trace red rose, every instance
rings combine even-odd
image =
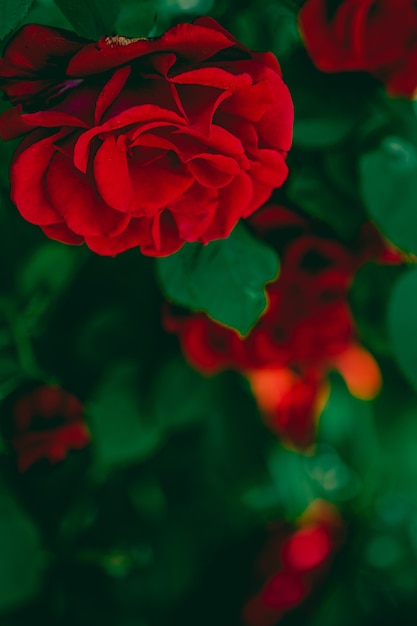
[[[379,259],[385,259],[385,247],[375,230],[367,226],[351,250],[338,242],[316,234],[307,222],[292,211],[279,206],[269,205],[254,215],[250,221],[256,232],[276,248],[281,260],[281,271],[277,280],[267,286],[268,307],[247,336],[242,338],[237,332],[218,323],[203,314],[178,315],[174,309],[166,308],[164,316],[165,329],[179,334],[183,352],[192,365],[204,373],[210,374],[229,368],[242,372],[248,379],[257,402],[266,423],[283,441],[299,448],[305,448],[314,441],[317,419],[327,399],[329,390],[327,375],[331,369],[339,370],[353,395],[366,399],[374,397],[380,388],[381,381],[378,367],[372,356],[357,343],[356,331],[349,307],[348,292],[355,271],[373,256]],[[390,261],[399,262],[395,254],[387,256]]]
[[[322,369],[352,342],[355,332],[347,300],[347,293],[356,264],[354,256],[338,242],[314,235],[309,232],[305,221],[287,209],[270,205],[251,219],[259,233],[275,231],[284,234],[288,226],[292,231],[291,239],[277,248],[281,259],[281,271],[277,280],[267,286],[268,308],[247,336],[243,339],[232,329],[225,327],[202,314],[178,316],[167,311],[164,321],[167,329],[180,334],[183,350],[194,366],[206,373],[211,373],[227,368],[233,368],[243,372],[257,368],[274,367],[292,367],[305,371],[311,367]]]
[[[417,6],[413,0],[345,0],[332,12],[329,0],[307,0],[299,15],[299,25],[305,45],[314,63],[320,70],[330,72],[353,71],[364,71],[370,73],[385,84],[388,93],[395,96],[414,97],[417,87]]]
[[[336,509],[329,503],[317,499],[311,504],[298,521],[298,529],[291,531],[280,524],[270,535],[267,544],[259,556],[256,570],[261,580],[267,578],[258,594],[251,598],[244,608],[242,617],[245,624],[249,626],[273,626],[291,609],[303,602],[328,569],[338,548],[343,539],[344,532],[343,523]]]
[[[40,386],[17,398],[11,407],[10,442],[16,451],[19,470],[23,472],[36,462],[44,458],[54,463],[62,460],[66,457],[69,450],[82,448],[90,442],[90,435],[83,418],[83,407],[77,398],[57,386]]]
[[[282,443],[301,449],[305,449],[314,442],[318,418],[328,398],[329,386],[325,374],[322,370],[319,362],[316,370],[313,366],[307,371],[298,373],[287,367],[265,368],[254,369],[246,373],[256,400],[268,427],[280,437]]]
[[[15,106],[0,117],[0,135],[5,139],[28,133],[16,153],[11,168],[12,198],[24,218],[40,226],[47,236],[70,244],[85,244],[98,254],[113,255],[138,245],[147,255],[161,256],[173,253],[188,241],[206,242],[228,236],[238,220],[257,210],[287,177],[286,156],[291,144],[293,109],[289,92],[282,80],[279,64],[272,53],[252,53],[213,20],[201,17],[192,24],[179,24],[157,39],[102,38],[98,43],[87,42],[66,31],[32,25],[24,27],[8,45],[0,64],[0,86]]]

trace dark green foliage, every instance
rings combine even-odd
[[[242,224],[238,224],[228,239],[215,241],[205,246],[198,244],[187,244],[176,254],[158,260],[158,273],[166,296],[176,303],[196,311],[203,311],[216,320],[237,330],[243,335],[247,334],[264,310],[266,306],[265,285],[277,277],[279,265],[278,257],[273,250],[252,236]]]
[[[0,5],[0,39],[2,39],[18,26],[23,21],[34,2],[34,0],[1,0]]]
[[[399,279],[393,290],[390,302],[388,320],[390,336],[396,357],[402,369],[415,388],[417,387],[417,352],[416,348],[417,334],[417,318],[416,314],[417,300],[417,269],[410,270]]]
[[[411,142],[398,137],[385,137],[378,149],[364,154],[360,160],[361,182],[362,195],[370,216],[374,219],[388,238],[397,245],[409,252],[417,253],[417,213],[415,209],[417,205],[417,149]]]
[[[54,0],[55,3],[66,17],[76,32],[80,35],[87,38],[95,40],[103,36],[114,34],[115,23],[119,13],[120,7],[120,0]]]

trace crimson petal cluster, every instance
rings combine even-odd
[[[25,472],[35,463],[45,458],[53,463],[64,460],[70,450],[84,448],[90,441],[90,434],[84,419],[84,410],[82,405],[76,397],[58,386],[43,385],[34,388],[18,396],[9,410],[10,432],[6,438],[16,451],[18,468],[21,472]]]
[[[282,523],[271,529],[267,543],[259,556],[256,569],[262,584],[260,591],[248,601],[243,611],[243,622],[248,626],[274,626],[290,611],[305,600],[329,568],[338,549],[344,538],[344,524],[336,508],[328,502],[321,500],[315,500],[311,504],[297,521],[297,528],[288,528]]]
[[[293,109],[289,92],[282,79],[279,65],[273,53],[252,53],[211,18],[200,18],[192,24],[178,24],[156,39],[127,39],[119,36],[102,38],[98,43],[87,42],[66,31],[35,25],[24,26],[9,43],[0,62],[0,87],[15,106],[0,116],[0,134],[4,140],[26,134],[15,155],[11,169],[11,195],[23,218],[40,226],[47,236],[73,245],[85,242],[90,249],[102,255],[114,255],[137,245],[146,255],[163,256],[175,252],[186,242],[202,242],[227,237],[239,219],[247,217],[260,207],[287,176],[286,156],[291,144]]]
[[[320,70],[328,72],[359,71],[368,72],[384,83],[389,95],[414,98],[417,90],[417,6],[415,0],[344,0],[333,10],[331,0],[307,0],[299,14],[299,26],[306,47],[314,63]]]
[[[266,422],[285,441],[302,449],[314,441],[316,420],[325,402],[328,390],[327,377],[329,371],[335,369],[343,375],[352,393],[363,398],[372,398],[380,388],[380,376],[378,367],[370,354],[359,345],[348,301],[348,291],[355,272],[362,264],[371,258],[389,262],[400,262],[399,254],[387,248],[375,229],[368,224],[351,250],[341,243],[320,234],[303,218],[287,208],[271,204],[256,213],[249,221],[259,237],[267,239],[278,251],[281,261],[281,271],[277,280],[267,286],[268,308],[247,336],[242,338],[237,332],[218,323],[201,313],[192,314],[167,307],[164,313],[164,322],[166,329],[179,335],[184,354],[194,367],[208,375],[227,369],[234,369],[244,374],[248,379]]]

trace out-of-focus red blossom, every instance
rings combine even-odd
[[[190,360],[201,370],[211,373],[230,367],[243,371],[263,367],[296,365],[306,370],[310,365],[316,369],[318,362],[322,363],[342,351],[344,347],[352,341],[354,333],[350,313],[345,300],[347,289],[350,283],[352,260],[347,250],[336,242],[301,234],[287,245],[281,256],[281,272],[278,279],[267,286],[268,308],[246,338],[242,338],[233,330],[220,325],[202,314],[175,319],[166,319],[167,328],[179,331],[184,350]]]
[[[101,255],[114,255],[138,245],[146,255],[163,256],[177,251],[185,242],[206,242],[228,236],[240,218],[249,216],[262,205],[287,177],[286,156],[292,140],[293,106],[278,63],[273,53],[252,53],[211,18],[199,18],[192,24],[178,24],[156,39],[128,39],[119,36],[103,38],[95,44],[66,31],[37,25],[24,26],[8,44],[0,61],[0,88],[15,106],[0,116],[0,134],[3,140],[27,134],[17,151],[11,165],[11,196],[25,220],[40,226],[47,236],[69,244],[85,244]]]
[[[360,255],[361,263],[371,260],[384,264],[391,264],[414,263],[417,261],[417,257],[414,253],[405,252],[397,247],[388,240],[383,237],[372,222],[365,223],[361,230],[356,251]]]
[[[266,422],[287,444],[303,448],[313,443],[318,417],[327,399],[328,393],[327,374],[334,368],[341,373],[352,393],[364,399],[371,399],[379,391],[381,380],[378,367],[372,356],[357,343],[355,327],[349,308],[347,295],[354,274],[361,265],[372,258],[397,263],[403,258],[384,241],[371,225],[367,225],[356,244],[350,249],[338,242],[313,233],[307,222],[292,211],[276,205],[269,205],[250,218],[253,228],[277,248],[281,261],[281,271],[277,280],[267,286],[268,307],[249,334],[243,338],[234,330],[223,326],[202,314],[177,315],[174,310],[167,308],[164,319],[166,329],[179,334],[183,352],[194,367],[208,375],[227,368],[234,369],[246,375]]]
[[[343,523],[336,509],[330,504],[317,499],[297,522],[298,530],[292,530],[280,523],[276,528],[272,528],[267,544],[259,556],[256,566],[256,570],[260,591],[248,601],[243,611],[243,621],[248,626],[274,626],[287,612],[303,602],[324,575],[331,564],[332,560],[344,537],[344,528]]]
[[[314,441],[317,420],[327,400],[329,393],[329,385],[321,373],[311,370],[301,375],[288,368],[258,368],[246,373],[259,407],[269,428],[279,436],[282,442],[301,449],[305,448]]]
[[[23,472],[39,460],[46,459],[53,463],[64,460],[70,450],[84,448],[90,441],[90,435],[83,418],[84,414],[83,406],[76,397],[57,386],[40,386],[24,394],[15,401],[11,409],[11,430],[10,443],[16,451],[19,471]]]
[[[299,26],[306,48],[314,63],[320,70],[328,72],[357,71],[368,72],[385,84],[388,93],[394,96],[415,97],[417,88],[417,6],[414,0],[344,0],[333,10],[331,0],[307,0],[299,13]]]

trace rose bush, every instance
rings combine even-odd
[[[413,0],[344,0],[334,9],[329,0],[307,0],[299,15],[299,25],[306,48],[314,63],[320,70],[328,72],[363,71],[368,72],[384,83],[389,94],[395,96],[414,97],[417,87],[417,6]]]
[[[113,255],[138,245],[144,254],[159,256],[171,254],[188,241],[206,242],[228,236],[238,220],[257,210],[287,177],[286,155],[291,145],[293,110],[290,94],[282,79],[279,64],[272,53],[252,53],[210,18],[200,18],[192,24],[179,24],[157,39],[130,39],[109,36],[93,44],[69,32],[36,25],[24,26],[9,43],[0,62],[0,87],[15,106],[0,116],[0,135],[5,139],[27,134],[16,153],[11,166],[11,196],[23,217],[40,226],[47,236],[73,245],[85,242],[90,249],[102,255]]]
[[[71,449],[79,449],[85,447],[90,441],[89,431],[84,421],[84,410],[79,400],[71,394],[57,386],[44,385],[32,389],[20,395],[11,403],[3,416],[8,422],[6,437],[16,452],[19,471],[24,472],[32,465],[42,459],[47,459],[53,463],[63,460]]]

